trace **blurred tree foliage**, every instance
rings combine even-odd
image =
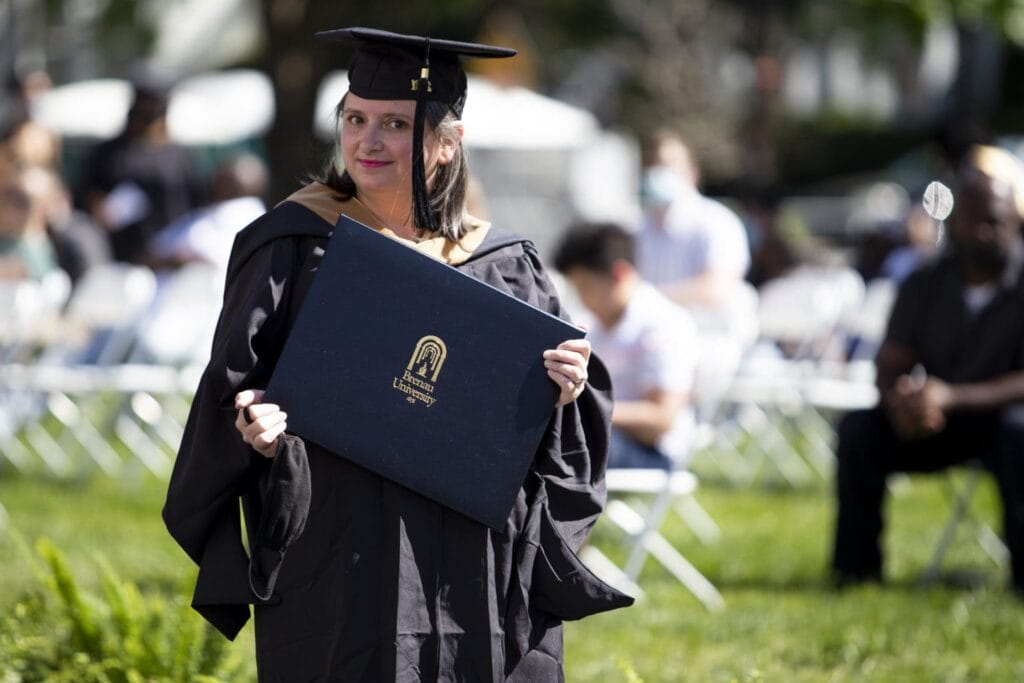
[[[155,42],[158,33],[151,3],[134,0],[97,0],[91,3],[78,0],[45,0],[37,5],[32,1],[11,0],[13,7],[23,22],[60,27],[60,31],[50,35],[45,48],[51,61],[75,75],[75,60],[93,61],[95,70],[102,74],[123,74],[133,61],[148,54]]]
[[[490,23],[499,14],[517,16],[526,36],[521,48],[535,87],[593,111],[605,124],[621,126],[641,135],[658,127],[675,127],[693,141],[710,177],[741,179],[754,184],[772,184],[779,166],[777,133],[786,123],[780,104],[785,56],[798,44],[823,43],[838,35],[853,36],[868,59],[891,70],[900,93],[912,92],[927,28],[941,21],[955,24],[962,60],[948,116],[951,120],[975,122],[991,119],[998,102],[978,87],[978,74],[989,70],[985,51],[1000,34],[1012,44],[1024,45],[1024,0],[838,0],[829,3],[800,0],[439,0],[417,3],[383,0],[371,3],[343,3],[308,0],[242,0],[259,6],[265,31],[261,62],[276,85],[278,116],[266,148],[273,166],[272,197],[279,200],[297,186],[304,174],[323,165],[328,149],[313,139],[311,125],[317,88],[325,73],[348,64],[351,46],[329,46],[310,38],[314,32],[328,28],[363,25],[464,40],[505,35]],[[46,51],[63,54],[70,65],[94,59],[96,74],[122,75],[130,57],[145,55],[155,42],[157,0],[7,0],[12,7],[66,28],[47,37]],[[745,92],[740,99],[725,97],[727,81]]]
[[[502,4],[488,0],[441,0],[429,4],[382,2],[355,7],[304,0],[262,0],[268,38],[267,67],[279,88],[279,118],[268,147],[275,169],[274,196],[282,196],[297,185],[297,173],[322,165],[327,151],[313,142],[309,130],[316,84],[327,70],[347,64],[349,47],[328,48],[308,39],[312,33],[327,26],[370,25],[398,31],[473,40],[497,11],[518,13],[527,27],[540,88],[593,111],[604,123],[623,126],[642,136],[661,126],[676,128],[692,141],[711,179],[731,178],[749,186],[766,186],[779,181],[778,131],[786,124],[780,107],[783,61],[788,51],[801,42],[825,41],[839,34],[854,36],[869,59],[892,70],[900,92],[912,92],[925,34],[933,23],[951,21],[957,24],[961,61],[948,116],[963,130],[980,127],[998,103],[979,88],[977,73],[986,67],[972,56],[990,45],[990,26],[1017,42],[1024,38],[1024,0],[840,0],[828,4],[806,0],[732,0],[728,2],[661,0],[516,0]],[[722,98],[722,77],[736,54],[744,56],[740,77],[747,80],[747,95],[738,102]],[[903,120],[913,122],[914,102],[906,102]]]
[[[1000,30],[1005,37],[1019,45],[1024,46],[1024,0],[844,0],[834,5],[844,7],[860,29],[869,32],[896,28],[920,42],[928,26],[934,22],[950,20],[958,24],[973,24],[984,21],[990,22]]]
[[[736,129],[746,157],[741,174],[727,168],[727,175],[748,187],[763,187],[784,180],[800,182],[792,174],[794,161],[803,168],[796,174],[806,178],[832,173],[851,173],[881,167],[899,155],[930,140],[936,143],[952,164],[972,142],[991,139],[994,122],[1000,121],[999,112],[1013,79],[1005,64],[1024,48],[1024,0],[841,0],[825,3],[802,0],[769,0],[765,2],[729,0],[729,4],[744,15],[745,28],[736,44],[758,64],[748,109]],[[898,94],[898,117],[881,130],[877,121],[826,108],[812,120],[802,121],[778,115],[779,89],[765,79],[764,64],[779,67],[789,50],[801,45],[824,46],[838,37],[856,43],[866,63],[876,65],[894,78]],[[918,82],[928,29],[944,24],[954,27],[956,42],[956,74],[950,91],[941,106],[923,96]],[[837,145],[853,152],[843,157],[835,156]]]

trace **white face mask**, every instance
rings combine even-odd
[[[666,166],[653,166],[645,170],[642,180],[640,194],[642,203],[646,206],[655,208],[668,206],[678,196],[680,189],[680,179],[674,170]]]

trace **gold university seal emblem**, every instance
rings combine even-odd
[[[435,385],[447,356],[447,346],[443,340],[433,335],[426,335],[419,340],[401,377],[394,377],[393,387],[406,395],[406,400],[410,403],[420,402],[430,408],[436,401],[434,395]]]

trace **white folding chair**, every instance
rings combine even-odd
[[[884,336],[889,317],[897,292],[897,283],[887,278],[876,278],[867,284],[861,305],[844,316],[840,323],[850,339],[853,345],[850,355],[851,362],[865,362],[872,363]]]
[[[722,531],[693,495],[698,487],[698,477],[686,468],[704,433],[708,434],[717,415],[717,406],[737,367],[742,350],[743,340],[726,327],[715,331],[699,330],[696,339],[697,369],[690,400],[695,409],[697,427],[686,453],[668,453],[675,464],[675,470],[619,468],[609,469],[605,478],[609,499],[604,518],[626,536],[627,560],[621,569],[593,544],[584,547],[583,556],[588,565],[608,582],[626,592],[639,596],[645,594],[637,582],[648,557],[653,557],[710,611],[717,611],[725,605],[722,596],[708,579],[687,560],[681,551],[668,540],[661,531],[670,511],[674,512],[701,543],[711,544],[719,540]]]
[[[732,484],[744,483],[749,477],[748,459],[744,457],[739,440],[744,430],[736,424],[737,414],[731,410],[724,400],[733,382],[751,338],[738,335],[733,330],[725,331],[700,330],[697,337],[698,361],[692,398],[695,409],[697,426],[691,456],[695,469],[704,464],[710,464]],[[756,311],[756,297],[753,305]]]
[[[133,363],[148,363],[177,368],[203,368],[207,363],[222,302],[224,277],[223,269],[213,264],[198,261],[189,263],[161,279],[153,304],[138,324],[136,342],[130,357]],[[188,411],[188,403],[180,393],[174,393],[158,396],[144,392],[137,392],[124,401],[115,427],[123,440],[129,440],[151,470],[162,469],[166,463],[166,452],[177,452],[183,431],[183,420]]]
[[[126,360],[136,337],[136,327],[151,304],[156,290],[155,276],[149,269],[122,263],[108,263],[95,266],[84,273],[72,293],[60,325],[59,339],[46,349],[40,361],[49,364],[65,365],[83,362],[99,365],[112,365]]]
[[[17,466],[26,467],[35,454],[52,473],[62,476],[72,473],[74,452],[85,452],[104,472],[117,473],[121,460],[109,443],[109,431],[118,432],[122,422],[117,420],[122,403],[109,395],[118,393],[115,379],[119,365],[127,360],[136,336],[136,326],[152,301],[156,286],[154,275],[148,269],[124,264],[112,263],[94,267],[85,273],[72,293],[62,316],[48,337],[48,342],[33,363],[36,369],[70,373],[84,363],[110,378],[109,386],[95,388],[85,393],[72,395],[58,387],[33,387],[30,382],[17,391],[31,409],[17,426],[0,436],[0,450]],[[71,289],[44,282],[43,297],[48,300],[59,300],[59,293]],[[46,428],[43,417],[48,415],[54,418]]]
[[[669,510],[675,509],[684,521],[694,518],[693,495],[698,485],[696,476],[685,470],[666,471],[659,469],[612,469],[607,472],[606,483],[610,498],[605,511],[605,518],[625,533],[629,541],[628,559],[622,569],[591,543],[581,551],[584,562],[608,583],[638,597],[643,596],[644,592],[637,582],[648,556],[653,557],[710,611],[718,611],[724,607],[724,600],[712,583],[684,557],[682,553],[660,532]],[[632,499],[642,498],[647,500],[646,510],[642,513],[626,501],[627,496]],[[697,510],[706,515],[698,505]]]
[[[71,287],[70,278],[62,271],[57,270],[47,275],[39,282],[27,280],[0,281],[0,363],[25,362],[31,359],[51,335],[61,310],[67,301]]]
[[[25,323],[34,317],[38,309],[41,296],[37,282],[26,281],[0,281],[0,360],[7,362],[17,359],[20,354],[24,338]]]
[[[66,302],[70,288],[70,278],[62,271],[55,271],[40,281],[0,281],[0,364],[32,363],[53,333],[59,311]],[[32,453],[20,440],[19,433],[24,431],[27,440],[39,442],[38,454],[50,469],[57,472],[66,472],[67,462],[64,454],[47,439],[47,434],[37,427],[38,418],[46,412],[36,393],[0,384],[0,455],[18,470],[29,470],[33,460]]]
[[[948,518],[921,578],[922,583],[932,583],[940,578],[943,561],[954,540],[961,525],[968,524],[975,539],[985,554],[999,567],[1005,567],[1009,560],[1009,551],[1002,539],[986,522],[971,512],[971,503],[984,470],[983,466],[978,462],[971,462],[966,465],[966,475],[962,483],[958,484],[958,470],[963,468],[954,468],[945,474],[948,493],[952,504]]]
[[[202,262],[191,262],[172,274],[160,285],[152,309],[140,322],[138,332],[138,344],[133,358],[140,361],[179,366],[192,364],[204,366],[207,362],[222,302],[224,273],[218,266]]]
[[[755,475],[766,462],[776,469],[784,481],[793,486],[800,486],[830,475],[833,465],[832,449],[833,427],[806,395],[808,385],[824,377],[843,373],[846,338],[841,322],[861,306],[865,287],[857,273],[848,267],[803,267],[786,276],[769,282],[761,290],[758,310],[759,340],[745,359],[725,398],[737,415],[735,423],[743,433],[744,455],[751,459],[749,470]],[[807,445],[798,451],[792,444],[796,435]]]
[[[785,357],[798,361],[819,362],[842,352],[841,321],[859,308],[864,295],[865,287],[859,275],[849,267],[815,267],[807,266],[765,284],[759,292],[758,320],[760,337],[775,344],[785,351]]]

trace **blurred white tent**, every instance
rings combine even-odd
[[[483,189],[488,219],[532,239],[543,256],[550,256],[565,226],[579,219],[620,221],[630,227],[638,215],[637,194],[638,153],[634,141],[602,129],[592,113],[521,87],[502,88],[485,79],[469,75],[468,94],[463,120],[471,170]],[[314,126],[317,136],[326,141],[335,135],[334,109],[348,87],[347,73],[340,71],[329,74],[321,83],[316,105]]]
[[[168,115],[168,124],[172,140],[186,145],[220,145],[263,136],[271,126],[275,112],[273,86],[266,75],[254,70],[239,69],[201,74],[187,78],[176,84],[171,93]],[[67,137],[109,138],[122,131],[131,99],[131,86],[127,81],[116,79],[96,79],[59,86],[46,93],[35,106],[33,113],[42,124]]]
[[[552,98],[544,96],[522,87],[501,88],[486,79],[469,77],[469,93],[463,118],[466,123],[466,144],[472,148],[520,148],[524,149],[575,148],[593,144],[601,132],[596,118],[588,112]]]
[[[241,140],[260,137],[270,129],[275,115],[274,91],[270,79],[262,72],[242,69],[198,74],[177,84],[172,93],[168,114],[168,124],[172,139],[182,144],[191,145],[225,144]]]
[[[33,115],[40,123],[66,137],[84,137],[107,138],[114,136],[123,128],[131,99],[131,86],[127,81],[119,79],[95,79],[75,82],[56,87],[44,94],[34,106]]]

